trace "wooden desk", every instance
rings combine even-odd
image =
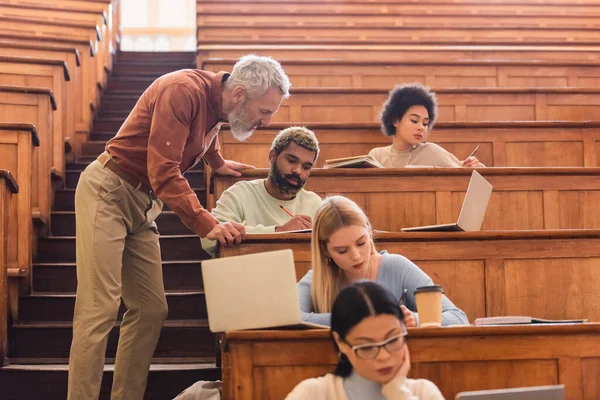
[[[547,16],[581,17],[598,16],[600,12],[597,3],[589,1],[574,3],[570,3],[565,0],[558,2],[543,1],[543,3],[531,1],[527,4],[514,1],[503,3],[499,1],[491,2],[445,0],[441,1],[434,0],[422,3],[383,0],[375,1],[298,1],[253,1],[243,0],[211,1],[199,0],[197,4],[197,14],[220,14],[235,13],[248,17],[258,14],[264,13],[288,15],[295,14],[302,16],[307,15],[345,15],[350,18],[357,15],[388,15],[399,16],[403,15],[424,16],[434,15],[463,16],[472,13],[477,15],[494,16],[534,16],[538,17]],[[556,7],[560,4],[570,7]],[[427,6],[427,13],[422,9]]]
[[[600,28],[600,20],[599,16],[551,15],[544,16],[536,15],[518,15],[510,9],[499,10],[499,14],[468,14],[459,10],[451,10],[446,7],[444,11],[438,9],[439,5],[432,7],[425,13],[385,13],[370,5],[372,11],[366,9],[364,13],[346,14],[337,14],[313,7],[291,12],[281,9],[281,4],[272,4],[266,7],[263,3],[246,3],[233,9],[226,9],[224,2],[207,6],[201,6],[196,19],[197,25],[201,30],[205,25],[218,24],[234,24],[238,26],[248,26],[264,24],[274,24],[278,26],[302,26],[306,28],[329,26],[345,27],[350,26],[355,26],[373,29],[396,26],[419,27],[427,26],[461,28],[466,26],[471,27],[555,27],[568,28],[589,27]],[[309,11],[303,15],[302,11]]]
[[[8,342],[7,338],[8,326],[9,294],[8,278],[9,278],[7,248],[9,234],[9,222],[15,222],[16,218],[11,213],[11,200],[16,201],[11,197],[18,192],[18,185],[10,171],[0,169],[0,365],[4,365],[4,360],[7,355]]]
[[[498,121],[589,120],[598,118],[598,108],[600,104],[600,89],[596,88],[491,88],[431,88],[436,94],[438,105],[438,122],[457,121]],[[290,97],[283,102],[279,110],[273,117],[273,122],[311,123],[318,122],[353,123],[378,122],[381,108],[389,95],[389,89],[319,88],[292,88]]]
[[[305,43],[298,41],[291,41],[286,44],[273,45],[252,43],[222,44],[217,44],[212,40],[199,40],[197,50],[197,62],[199,66],[207,58],[238,58],[247,54],[254,54],[274,57],[276,59],[322,59],[400,61],[412,60],[417,61],[444,59],[451,60],[565,60],[600,61],[600,47],[596,46],[482,46],[471,46],[465,45],[451,46],[429,45],[393,45],[383,42],[376,44],[346,44],[342,45]]]
[[[25,123],[34,125],[39,144],[33,150],[30,181],[32,182],[31,191],[24,194],[30,196],[31,202],[29,211],[37,225],[41,229],[47,234],[50,230],[52,195],[51,179],[54,153],[57,149],[53,147],[53,136],[61,133],[54,133],[53,128],[54,111],[56,106],[51,89],[14,86],[0,86],[0,122],[9,123]],[[0,168],[9,168],[10,160],[3,157],[0,161]],[[20,170],[21,164],[18,169],[10,168],[16,175]],[[60,142],[61,146],[58,150],[64,152],[64,143]]]
[[[333,87],[390,89],[401,83],[419,82],[436,88],[451,87],[593,87],[600,76],[600,64],[596,62],[563,60],[559,61],[477,60],[451,60],[443,59],[422,61],[418,60],[388,61],[318,59],[279,59],[295,88],[304,87]],[[202,69],[218,72],[231,70],[237,59],[209,59],[203,61]]]
[[[600,283],[598,278],[600,265],[600,230],[562,230],[558,231],[496,231],[461,233],[375,233],[376,249],[403,255],[423,269],[435,282],[443,286],[448,297],[467,314],[470,321],[483,316],[526,315],[555,319],[587,318],[591,321],[600,321]],[[272,234],[268,235],[251,235],[238,246],[220,248],[219,258],[290,248],[294,253],[297,280],[301,279],[311,267],[310,234]]]
[[[51,89],[58,108],[53,118],[53,143],[43,144],[53,149],[52,153],[51,164],[56,174],[62,178],[64,174],[65,167],[64,148],[65,138],[74,137],[76,117],[75,106],[76,100],[66,97],[75,93],[67,91],[67,86],[72,84],[67,66],[64,61],[39,58],[25,57],[0,56],[0,85],[11,85],[38,88],[43,87]]]
[[[283,27],[277,24],[266,23],[243,27],[233,23],[205,23],[197,32],[197,39],[222,44],[235,44],[242,38],[249,42],[264,43],[285,43],[291,40],[307,43],[351,44],[384,42],[392,44],[442,44],[453,45],[457,43],[476,45],[568,45],[577,44],[593,46],[597,44],[597,30],[593,28],[523,27],[510,28],[504,27],[438,27],[431,25],[427,28],[398,26],[390,27],[367,28],[359,26],[287,26]]]
[[[564,326],[468,327],[410,329],[408,342],[412,365],[410,377],[432,380],[442,392],[446,399],[451,400],[460,391],[558,384],[566,385],[566,400],[590,400],[600,398],[600,345],[600,323]],[[328,329],[307,331],[243,331],[226,333],[222,344],[223,354],[223,377],[224,399],[249,400],[281,400],[302,380],[332,372],[337,361]]]
[[[334,170],[314,169],[305,187],[323,197],[336,194],[349,197],[365,210],[375,230],[398,231],[405,227],[457,222],[472,170],[459,168],[427,168],[375,169],[338,169]],[[594,229],[600,228],[600,170],[596,168],[484,168],[478,170],[494,187],[483,225],[482,230]],[[239,180],[266,178],[268,169],[246,170],[241,178],[214,176],[207,198],[207,208],[211,210],[223,191]]]
[[[26,278],[22,281],[25,290],[29,290],[31,267],[33,252],[37,245],[32,225],[32,193],[33,159],[35,147],[40,146],[40,141],[34,125],[22,123],[0,123],[0,169],[5,169],[11,172],[19,184],[19,193],[10,204],[11,223],[9,227],[9,233],[7,241],[7,265],[9,269],[15,269],[22,272]],[[19,295],[11,296],[11,310],[13,318],[17,317],[18,306],[16,302]]]
[[[597,150],[600,139],[600,122],[593,121],[581,122],[557,121],[513,122],[441,122],[436,124],[428,139],[438,144],[461,159],[465,158],[476,146],[482,145],[476,156],[488,167],[556,167],[560,166],[573,167],[593,167],[600,166],[600,154]],[[319,141],[320,151],[315,167],[321,168],[327,159],[368,154],[372,148],[391,145],[393,139],[382,135],[379,123],[342,124],[332,123],[308,123],[307,127],[314,131]],[[268,154],[275,136],[282,130],[291,125],[287,123],[273,123],[272,126],[260,128],[245,142],[238,141],[230,134],[228,126],[224,126],[219,137],[223,158],[245,162],[260,168],[269,168]]]

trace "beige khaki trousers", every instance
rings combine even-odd
[[[130,400],[143,399],[152,357],[158,341],[162,324],[166,318],[168,309],[164,291],[158,230],[154,221],[162,209],[162,202],[149,194],[142,192],[120,178],[97,159],[82,172],[75,194],[76,228],[77,291],[73,325],[73,340],[71,345],[68,384],[68,400],[98,400],[104,367],[108,336],[114,326],[122,297],[127,310],[121,323],[111,396],[111,400]]]

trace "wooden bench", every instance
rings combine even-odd
[[[69,23],[50,21],[44,21],[27,18],[5,17],[0,17],[0,33],[9,34],[16,34],[23,37],[34,36],[49,38],[65,38],[79,40],[91,41],[97,50],[95,59],[96,65],[97,81],[104,85],[106,81],[106,75],[105,66],[108,70],[110,58],[105,54],[103,40],[100,27],[93,23],[85,23],[73,22]]]
[[[66,138],[75,136],[75,106],[77,100],[67,98],[68,93],[66,89],[70,79],[68,68],[64,61],[26,57],[20,57],[0,56],[0,85],[22,86],[39,88],[44,87],[51,89],[58,106],[58,112],[53,119],[53,143],[49,146],[54,150],[51,158],[53,171],[59,179],[63,177],[65,166],[64,151]]]
[[[201,65],[204,60],[211,58],[238,58],[247,54],[252,54],[272,56],[276,59],[324,59],[357,60],[367,61],[376,60],[384,62],[399,61],[454,60],[525,60],[600,61],[600,46],[477,46],[393,45],[386,44],[338,45],[308,44],[298,41],[287,44],[270,45],[245,42],[240,39],[238,44],[215,44],[212,40],[204,41],[199,39],[197,51],[197,64]]]
[[[577,15],[586,16],[598,11],[599,2],[592,0],[575,0],[571,3],[567,0],[535,0],[520,2],[516,0],[511,0],[504,2],[500,0],[483,1],[471,0],[431,0],[420,2],[416,0],[405,1],[401,0],[327,0],[323,1],[313,0],[304,1],[298,0],[287,0],[283,1],[273,0],[260,1],[236,0],[196,0],[196,9],[209,13],[233,11],[237,10],[241,13],[270,10],[283,10],[300,14],[313,14],[325,11],[327,12],[359,14],[364,13],[376,13],[389,14],[405,12],[423,14],[423,5],[427,6],[427,14],[439,12],[457,12],[477,14],[483,14],[510,13],[514,15]],[[567,10],[559,6],[569,6]],[[12,1],[25,1],[23,0],[7,0]],[[262,8],[257,7],[262,4]]]
[[[441,122],[435,125],[428,139],[440,145],[462,160],[477,146],[481,145],[476,157],[488,167],[600,167],[600,123],[591,121],[585,122],[553,121],[518,122]],[[393,138],[382,135],[379,123],[351,124],[319,123],[305,125],[314,131],[319,141],[320,154],[314,166],[321,168],[327,159],[368,154],[372,148],[391,145]],[[246,142],[240,142],[231,135],[228,126],[224,126],[220,135],[221,152],[225,159],[231,159],[250,164],[260,168],[269,168],[268,154],[275,136],[283,129],[289,127],[290,123],[274,123],[270,127],[258,129]]]
[[[588,120],[597,118],[600,101],[600,89],[593,88],[433,88],[438,100],[438,121],[532,121],[555,120]],[[284,101],[279,110],[273,117],[274,122],[312,123],[317,122],[355,123],[374,122],[378,121],[381,107],[388,97],[389,89],[318,88],[292,88],[290,97]]]
[[[453,399],[458,392],[476,390],[558,384],[565,384],[565,400],[584,400],[600,398],[600,387],[597,379],[600,369],[600,323],[562,326],[513,326],[491,327],[411,328],[408,335],[411,363],[410,377],[429,379],[437,385],[446,399]],[[249,400],[282,399],[302,380],[332,372],[338,359],[332,344],[329,330],[296,331],[242,331],[226,333],[222,346],[224,399]]]
[[[8,258],[7,254],[8,248],[7,246],[9,234],[9,223],[12,223],[14,216],[10,215],[11,207],[11,202],[16,201],[12,196],[18,192],[18,186],[16,181],[10,172],[6,170],[0,170],[0,366],[4,365],[4,361],[7,355],[8,343],[7,335],[8,331],[9,290],[8,279]]]
[[[558,319],[587,318],[591,321],[600,321],[600,310],[596,305],[600,299],[600,292],[596,291],[598,270],[600,266],[600,230],[554,230],[550,231],[491,231],[460,233],[375,233],[375,241],[378,251],[386,250],[393,254],[400,254],[411,260],[427,273],[436,283],[442,285],[449,298],[466,313],[471,322],[480,317],[510,315],[532,315],[542,318]],[[293,250],[296,269],[296,276],[299,281],[311,268],[311,234],[266,234],[262,235],[249,235],[247,239],[237,246],[219,248],[219,257],[227,257],[289,248]],[[564,287],[578,288],[569,291]]]
[[[471,170],[459,168],[403,168],[399,169],[383,169],[313,170],[305,188],[318,194],[323,198],[328,195],[339,194],[349,197],[358,203],[369,216],[374,229],[388,231],[398,231],[406,227],[456,222],[470,178]],[[600,228],[600,181],[597,177],[600,169],[594,168],[487,168],[478,170],[494,187],[483,225],[482,230],[591,229]],[[266,178],[268,169],[245,170],[241,178],[218,176],[213,176],[207,200],[207,208],[211,210],[223,191],[239,180]]]
[[[93,42],[88,40],[77,40],[65,38],[47,38],[28,35],[6,34],[0,33],[0,40],[3,41],[14,43],[18,46],[20,45],[29,46],[35,46],[47,48],[54,46],[72,46],[78,50],[81,60],[81,75],[84,86],[88,88],[88,93],[81,105],[82,113],[90,113],[90,125],[94,112],[99,108],[101,91],[104,85],[98,79],[96,56],[97,42]]]
[[[330,44],[358,44],[362,42],[371,44],[384,42],[390,44],[442,44],[453,45],[459,43],[474,45],[571,45],[577,44],[596,46],[598,33],[596,28],[577,28],[563,29],[551,27],[514,28],[494,27],[473,27],[451,28],[431,26],[427,29],[406,27],[387,27],[371,28],[338,26],[322,27],[304,27],[292,26],[282,27],[275,24],[264,24],[252,26],[238,26],[227,23],[217,23],[213,24],[205,24],[197,32],[197,39],[218,44],[238,44],[241,37],[248,42],[254,42],[258,44],[285,43],[290,41],[303,42],[307,44],[324,42]]]
[[[10,309],[13,321],[18,321],[18,300],[20,291],[27,292],[29,288],[29,283],[33,251],[37,246],[32,224],[32,178],[35,173],[33,169],[34,150],[40,143],[36,128],[31,124],[5,123],[0,122],[0,169],[10,170],[19,184],[19,193],[10,204],[10,215],[15,217],[9,226],[9,232],[7,242],[7,264],[9,272],[9,277],[20,277],[25,278],[10,282]]]
[[[226,24],[238,26],[252,26],[264,24],[283,26],[297,26],[306,28],[317,27],[342,27],[351,26],[367,28],[392,27],[398,26],[409,27],[442,27],[449,28],[482,27],[538,28],[549,27],[572,28],[600,28],[600,11],[593,16],[550,15],[545,16],[533,15],[518,15],[510,10],[498,10],[498,13],[470,14],[462,10],[452,10],[447,7],[441,12],[437,9],[439,5],[427,10],[426,14],[415,12],[389,13],[380,12],[378,7],[372,7],[362,13],[340,14],[322,9],[318,9],[314,11],[302,9],[308,13],[292,12],[282,9],[281,5],[277,4],[266,6],[262,3],[246,3],[233,11],[221,3],[217,5],[198,5],[201,10],[197,14],[196,23],[201,30],[205,25]]]
[[[33,88],[17,86],[0,86],[0,122],[8,123],[12,122],[34,124],[41,145],[34,149],[32,159],[32,174],[30,178],[33,183],[31,189],[31,215],[41,235],[48,234],[50,227],[50,214],[52,203],[52,191],[51,178],[53,149],[52,145],[56,144],[53,140],[53,111],[57,109],[51,90],[46,88]]]
[[[107,17],[108,5],[99,3],[103,10],[97,10],[93,11],[61,8],[54,8],[32,4],[27,5],[19,4],[4,4],[0,5],[0,17],[5,17],[24,18],[59,24],[65,23],[70,24],[75,22],[85,24],[94,24],[98,27],[102,48],[102,53],[107,57],[105,61],[105,66],[110,69],[112,68],[112,55],[115,51],[112,47],[114,30],[111,31],[107,23]]]
[[[312,59],[296,60],[278,59],[289,76],[294,88],[305,87],[334,87],[391,89],[394,85],[406,82],[417,82],[436,87],[594,87],[600,84],[600,62],[582,61],[541,61],[491,60],[445,60],[441,58],[437,60],[419,61],[401,61],[389,62],[373,60],[348,60]],[[201,68],[212,71],[230,71],[238,59],[208,59],[203,61]]]
[[[71,99],[70,108],[74,110],[74,133],[78,131],[89,131],[91,122],[90,110],[89,105],[86,107],[76,106],[88,103],[86,100],[89,95],[90,88],[82,82],[81,69],[81,60],[78,49],[74,47],[62,46],[49,46],[33,45],[26,43],[0,40],[0,56],[7,56],[28,57],[36,59],[41,59],[56,60],[65,62],[69,71],[70,83],[66,83],[66,92],[65,99]],[[69,137],[65,137],[65,142],[70,142],[75,138]],[[64,112],[67,110],[60,110]]]
[[[106,18],[105,22],[107,26],[108,34],[111,39],[111,55],[114,55],[118,46],[119,36],[119,27],[120,1],[116,0],[97,1],[77,0],[63,0],[57,2],[46,0],[4,0],[4,3],[29,6],[34,5],[55,10],[59,10],[102,13]]]
[[[473,1],[463,4],[454,4],[447,2],[430,1],[431,5],[426,5],[427,3],[405,2],[398,1],[390,2],[386,1],[379,5],[374,4],[370,1],[340,2],[297,1],[292,2],[234,1],[229,0],[211,2],[197,1],[197,13],[210,14],[224,14],[235,13],[245,15],[251,19],[253,15],[268,12],[272,14],[315,15],[346,15],[350,17],[363,14],[386,15],[406,15],[425,16],[432,14],[453,16],[473,14],[491,16],[524,16],[543,17],[550,16],[591,17],[600,15],[600,5],[596,2],[590,2],[575,4],[562,0],[562,7],[557,4],[548,4],[544,1],[536,4],[515,3],[485,3]],[[426,24],[425,26],[436,26]]]

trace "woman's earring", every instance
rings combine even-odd
[[[331,264],[331,257],[327,256],[325,257],[325,261],[327,264]]]

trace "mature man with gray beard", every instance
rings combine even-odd
[[[279,63],[271,58],[251,55],[241,58],[230,73],[188,69],[177,71],[158,78],[143,94],[115,137],[108,142],[104,153],[81,174],[75,197],[76,221],[77,275],[78,281],[69,369],[68,400],[98,399],[103,371],[108,335],[114,325],[122,296],[127,309],[121,325],[111,400],[130,400],[143,399],[151,360],[167,313],[167,304],[164,292],[158,230],[154,221],[161,211],[164,203],[179,216],[186,225],[200,236],[230,244],[239,243],[247,232],[242,224],[226,221],[220,222],[201,206],[183,173],[203,158],[216,173],[239,176],[241,170],[251,166],[223,159],[219,152],[218,133],[223,122],[229,122],[232,134],[241,141],[247,139],[257,127],[269,125],[284,98],[289,96],[290,82]]]
[[[319,153],[319,144],[313,132],[303,127],[290,127],[280,132],[273,141],[269,154],[270,170],[268,178],[237,182],[222,193],[211,213],[218,221],[236,221],[245,225],[247,233],[272,233],[308,229],[312,229],[312,218],[320,206],[321,198],[316,194],[303,189]],[[217,246],[216,241],[205,238],[201,240],[203,249],[213,257]]]

